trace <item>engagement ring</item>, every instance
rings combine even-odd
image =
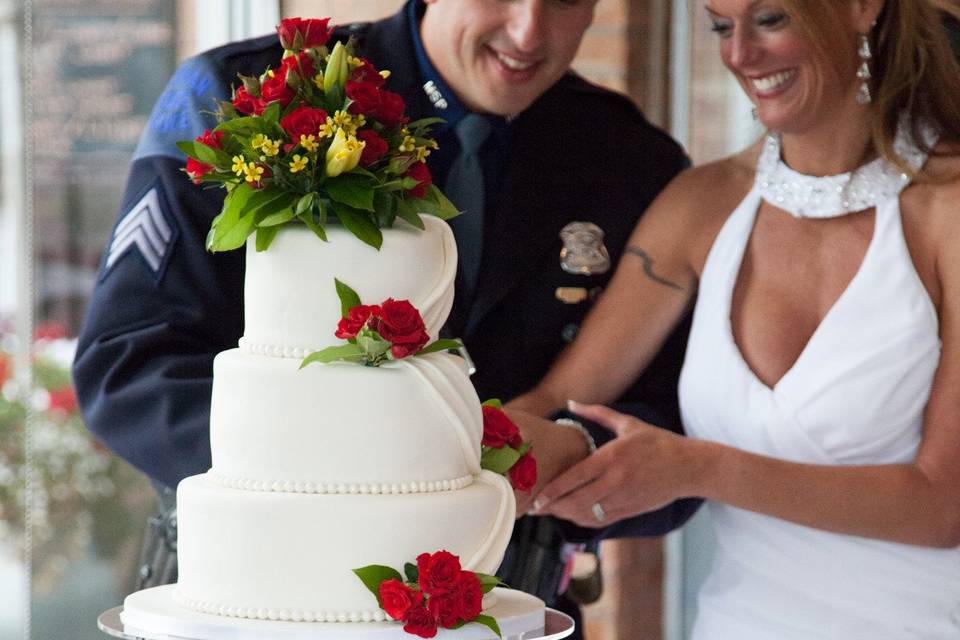
[[[606,514],[603,508],[599,502],[594,502],[591,508],[593,514],[595,518],[598,522],[602,522],[606,519]]]

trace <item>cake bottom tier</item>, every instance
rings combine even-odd
[[[132,636],[147,639],[172,638],[218,640],[415,640],[415,636],[404,633],[402,623],[392,621],[361,624],[349,623],[321,623],[283,622],[229,618],[204,614],[187,609],[178,604],[173,596],[175,585],[167,585],[136,592],[127,596],[121,616],[124,632]],[[544,602],[526,593],[497,588],[494,592],[498,603],[486,613],[496,619],[503,634],[503,640],[517,640],[543,637],[545,631],[546,621]],[[468,624],[458,630],[439,630],[435,640],[495,640],[496,636],[488,629],[478,624]]]
[[[381,495],[308,494],[247,491],[222,487],[205,475],[189,477],[178,486],[178,574],[177,597],[182,604],[198,611],[236,617],[285,620],[358,622],[384,619],[374,597],[351,570],[373,564],[388,565],[401,571],[405,562],[413,562],[420,553],[446,550],[460,557],[464,569],[493,574],[498,566],[511,535],[514,517],[514,497],[508,481],[498,475],[484,471],[467,487],[453,491],[417,494]]]

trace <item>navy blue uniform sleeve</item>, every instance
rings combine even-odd
[[[659,509],[619,521],[602,528],[586,528],[567,521],[558,520],[563,538],[570,542],[588,542],[611,538],[617,538],[637,536],[659,536],[670,532],[686,523],[693,515],[702,503],[701,498],[684,498],[673,502]],[[611,405],[614,410],[631,415],[650,424],[682,434],[682,428],[678,421],[667,416],[644,403],[632,402],[625,402]],[[589,420],[565,411],[560,411],[553,415],[552,419],[567,418],[579,421],[588,429],[599,448],[615,437],[609,430]]]
[[[184,477],[204,471],[210,467],[209,416],[214,354],[235,346],[242,330],[243,252],[211,255],[203,247],[212,218],[222,209],[223,191],[193,185],[182,170],[186,160],[175,146],[176,140],[193,139],[215,123],[209,113],[214,107],[213,98],[228,91],[210,63],[198,57],[185,63],[175,74],[157,104],[134,157],[120,212],[104,253],[99,275],[81,331],[73,375],[84,419],[89,429],[115,452],[156,481],[173,488]]]

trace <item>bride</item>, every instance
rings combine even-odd
[[[598,528],[660,507],[683,496],[706,497],[719,543],[713,567],[700,595],[696,639],[959,638],[960,624],[960,71],[943,28],[944,13],[959,15],[958,5],[947,0],[706,0],[723,60],[750,98],[770,135],[737,156],[691,170],[676,179],[643,217],[612,282],[575,341],[539,386],[509,404],[538,455],[544,484],[531,510]],[[693,323],[679,390],[686,439],[605,408],[640,372],[695,299]],[[571,399],[570,411],[613,432],[594,454],[574,430],[526,415],[549,415]]]

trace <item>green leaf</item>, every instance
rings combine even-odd
[[[425,226],[414,205],[412,205],[410,200],[403,199],[399,199],[397,209],[397,216],[419,229],[424,230]]]
[[[520,446],[517,448],[517,452],[520,457],[523,457],[532,446],[532,442],[522,442]]]
[[[310,364],[316,363],[327,364],[339,360],[363,355],[360,349],[357,345],[352,344],[342,345],[343,346],[329,347],[312,353],[303,359],[300,366],[300,370]]]
[[[501,475],[505,475],[509,470],[520,458],[519,452],[508,445],[501,448],[482,447],[481,468],[492,471]]]
[[[296,205],[295,213],[298,217],[305,212],[309,212],[312,206],[316,195],[314,192],[310,192],[299,199]]]
[[[212,225],[211,232],[208,236],[208,250],[215,252],[232,250],[243,246],[253,228],[253,224],[255,219],[253,215],[243,216],[243,212],[248,208],[249,201],[255,192],[247,184],[243,183],[231,191],[225,198],[223,210]]]
[[[471,622],[474,622],[486,626],[500,638],[502,638],[502,634],[495,618],[484,614],[481,614]]]
[[[281,107],[280,102],[273,102],[262,112],[261,117],[264,123],[271,126],[275,125],[279,123]]]
[[[420,356],[441,351],[457,350],[463,346],[461,340],[451,339],[439,339],[427,345],[414,355]]]
[[[352,571],[361,579],[361,580],[366,587],[376,596],[378,604],[382,609],[379,593],[379,587],[382,582],[391,579],[396,579],[402,581],[402,577],[400,573],[393,568],[381,565],[369,565]]]
[[[357,209],[368,211],[374,211],[374,185],[368,178],[356,175],[344,174],[328,179],[324,186],[331,199]]]
[[[219,161],[215,150],[202,143],[194,141],[179,141],[175,145],[188,156],[194,159],[207,164],[214,165]]]
[[[433,117],[429,118],[425,118],[413,121],[406,125],[408,129],[415,130],[436,124],[445,123],[445,119],[437,117]]]
[[[506,583],[496,576],[479,573],[475,573],[480,582],[482,591],[484,593],[488,593],[496,587],[509,587]]]
[[[443,193],[435,184],[428,185],[426,197],[421,200],[426,200],[434,208],[427,212],[443,220],[448,220],[460,214],[460,212],[457,208]]]
[[[315,233],[315,235],[325,242],[327,241],[325,231],[322,225],[315,222],[313,219],[312,213],[308,212],[299,215],[296,217]]]
[[[417,583],[419,579],[419,573],[417,565],[409,562],[404,564],[404,572],[408,582],[413,583]]]
[[[498,409],[502,409],[503,405],[502,401],[498,398],[492,398],[483,402],[481,406],[486,406],[493,407]]]
[[[245,135],[257,132],[261,132],[266,128],[260,117],[248,116],[226,121],[219,124],[214,130],[232,134]]]
[[[289,207],[287,207],[277,212],[268,215],[261,220],[258,225],[259,228],[270,227],[276,227],[292,220],[295,216],[293,209]]]
[[[383,238],[380,231],[370,220],[368,215],[344,204],[336,202],[331,202],[331,207],[333,212],[344,226],[359,239],[365,243],[379,250],[382,245]]]
[[[335,278],[335,284],[337,295],[341,302],[341,310],[343,319],[347,317],[351,308],[362,304],[360,297],[353,289],[341,281]]]
[[[257,229],[256,236],[256,250],[259,252],[266,251],[272,243],[276,236],[279,230],[279,227],[262,227]]]

